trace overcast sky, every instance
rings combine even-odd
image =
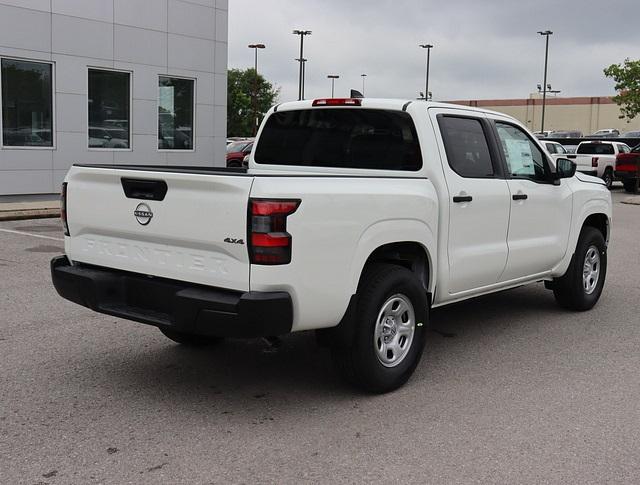
[[[259,71],[281,88],[281,101],[297,99],[299,37],[290,34],[293,29],[313,30],[313,34],[305,39],[305,57],[309,59],[307,65],[306,98],[330,96],[329,73],[342,76],[336,83],[336,96],[347,96],[350,88],[362,89],[361,74],[366,72],[366,96],[414,98],[424,89],[425,51],[417,46],[421,43],[432,43],[430,90],[436,100],[512,98],[527,97],[542,82],[544,62],[544,39],[536,31],[551,29],[548,82],[564,96],[600,96],[613,94],[613,83],[601,73],[604,67],[638,55],[640,31],[636,26],[640,11],[640,0],[539,0],[533,1],[459,0],[229,0],[229,67],[253,67],[253,51],[247,48],[248,43],[264,43],[268,47],[259,54]]]

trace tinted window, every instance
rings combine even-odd
[[[454,171],[463,177],[479,178],[492,177],[494,172],[488,145],[481,121],[476,119],[443,116],[439,118],[439,123],[449,164]]]
[[[23,147],[27,146],[48,147],[53,147],[52,124],[52,65],[47,63],[40,63],[6,59],[2,59],[1,64],[2,91],[1,95],[3,136],[2,141],[5,146]]]
[[[89,145],[90,148],[120,149],[128,149],[130,145],[130,73],[122,72],[90,69],[88,76]],[[92,129],[94,134],[100,133],[104,136],[96,137],[92,136]]]
[[[545,146],[547,150],[550,154],[554,154],[557,153],[556,146],[555,144],[551,143],[545,143]]]
[[[370,169],[415,171],[422,167],[421,153],[416,131],[412,119],[407,113],[392,111],[368,109],[334,108],[320,108],[315,109],[277,112],[270,116],[260,136],[254,157],[257,163],[264,164]]]
[[[556,153],[561,154],[566,154],[567,152],[567,151],[563,145],[558,144],[554,146],[556,147]]]
[[[545,156],[535,143],[529,138],[525,132],[518,127],[503,123],[496,122],[496,127],[501,147],[503,151],[510,175],[515,178],[525,178],[537,181],[547,181],[545,166]]]
[[[158,131],[158,148],[172,150],[190,150],[194,148],[193,140],[194,126],[194,80],[166,77],[160,76],[159,81]]]
[[[605,155],[614,155],[614,148],[612,144],[600,143],[583,143],[579,145],[577,150],[577,154]]]

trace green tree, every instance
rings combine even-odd
[[[621,118],[633,119],[640,114],[640,60],[633,61],[628,58],[621,64],[613,64],[604,70],[604,74],[608,77],[613,79],[615,83],[615,88],[618,93],[613,99],[621,108]]]
[[[257,98],[256,109],[259,122],[271,106],[275,104],[279,94],[279,88],[275,87],[259,73],[256,80],[255,70],[251,68],[246,70],[232,69],[228,71],[228,109],[227,130],[228,136],[252,136],[254,131],[253,126],[253,96],[254,90],[257,84]]]

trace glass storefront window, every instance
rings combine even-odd
[[[88,76],[88,118],[89,122],[88,137],[89,148],[104,149],[130,149],[130,73],[97,69],[89,69]]]
[[[160,76],[159,80],[158,131],[158,150],[193,150],[194,146],[194,80]]]
[[[52,106],[53,93],[52,78],[52,64],[10,59],[1,59],[1,77],[2,91],[1,95],[2,115],[2,145],[6,147],[53,147]]]

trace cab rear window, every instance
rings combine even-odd
[[[254,157],[256,163],[263,164],[314,167],[324,167],[416,171],[422,167],[422,158],[415,126],[410,115],[404,112],[387,110],[340,108],[320,108],[314,109],[276,112],[270,116],[259,138]]]
[[[595,143],[581,143],[577,150],[577,154],[603,155],[614,155],[614,149],[613,145],[609,144]]]

